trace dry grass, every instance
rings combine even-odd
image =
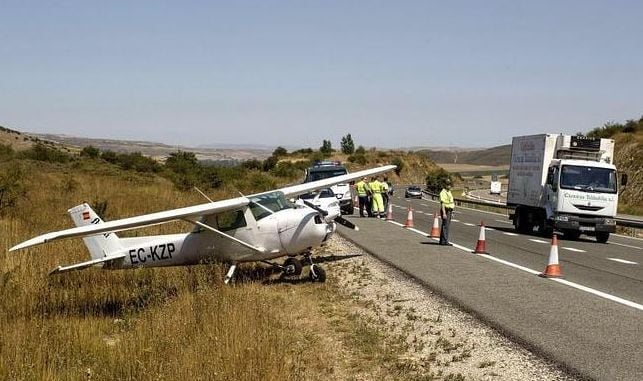
[[[62,165],[22,162],[28,174],[27,198],[9,215],[0,219],[0,379],[25,380],[104,380],[128,379],[145,380],[296,380],[405,379],[404,373],[384,363],[396,360],[395,346],[390,346],[382,333],[351,313],[350,300],[333,285],[333,275],[329,273],[329,285],[313,284],[305,280],[281,280],[261,266],[245,265],[238,270],[238,282],[232,286],[222,284],[224,265],[107,271],[92,269],[49,277],[48,272],[57,266],[85,260],[89,257],[81,240],[66,240],[11,253],[5,251],[17,243],[41,233],[72,226],[66,209],[82,202],[107,202],[106,220],[204,202],[199,194],[178,192],[165,179],[122,172],[109,167],[85,163]],[[183,231],[192,227],[180,223],[155,226],[128,234],[153,234]],[[234,195],[233,188],[210,195],[216,199]]]
[[[27,165],[29,172],[28,198],[22,202],[14,215],[0,220],[0,379],[50,380],[177,379],[263,380],[320,379],[330,365],[329,360],[305,353],[319,341],[318,323],[304,322],[313,307],[307,304],[313,292],[323,286],[307,284],[293,286],[287,283],[260,284],[261,278],[252,267],[245,267],[243,280],[233,287],[222,285],[224,268],[217,265],[121,271],[105,271],[94,269],[51,277],[46,274],[59,264],[69,264],[88,259],[81,240],[62,241],[14,253],[6,253],[8,248],[32,236],[71,225],[66,209],[83,201],[108,201],[107,218],[123,217],[202,202],[201,196],[176,192],[164,179],[106,172],[98,175],[40,163]],[[154,233],[185,230],[185,226],[169,224],[147,229]],[[287,293],[291,288],[302,294],[291,298]]]

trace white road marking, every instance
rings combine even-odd
[[[464,225],[469,226],[477,226],[475,224],[469,223],[463,223]]]
[[[538,243],[550,243],[547,241],[545,241],[537,239],[529,239],[530,241]]]
[[[618,258],[608,258],[606,259],[621,263],[628,264],[633,264],[637,265],[639,263],[632,261],[626,260]]]
[[[639,310],[643,311],[643,305],[609,294],[581,285],[563,279],[557,278],[549,278],[552,280],[569,286],[595,295],[612,301],[632,307]]]
[[[460,220],[456,219],[451,218],[453,219],[450,221],[455,222],[462,222]]]
[[[544,279],[554,281],[577,289],[615,302],[621,304],[643,311],[643,305],[600,291],[572,282],[559,278],[542,278]],[[541,272],[486,254],[474,254],[477,256],[486,258],[523,271],[536,275],[542,274]],[[452,243],[452,246],[459,249],[471,254],[474,250],[457,244]],[[426,233],[420,231],[409,227],[408,229],[424,236],[426,236]],[[386,221],[402,227],[405,226],[394,221]],[[548,242],[531,239],[534,241],[542,243],[546,243]],[[435,240],[437,239],[433,238],[431,239]]]
[[[641,250],[643,250],[643,248],[641,247],[630,245],[624,244],[613,242],[609,242],[609,244],[612,244],[625,247]]]
[[[586,252],[585,250],[573,248],[574,247],[561,247],[561,249],[563,249],[576,252]]]
[[[510,221],[496,219],[495,221],[498,222],[506,224],[508,224],[512,225],[513,223]]]
[[[509,232],[503,232],[503,234],[510,236],[518,236],[518,234]]]
[[[495,231],[496,229],[488,227],[485,227],[485,230],[490,231]]]

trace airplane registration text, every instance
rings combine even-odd
[[[144,263],[149,260],[154,262],[157,261],[172,259],[172,255],[176,250],[174,243],[168,243],[166,244],[162,244],[151,246],[144,247],[140,248],[134,248],[129,250],[129,255],[132,265],[136,265],[142,263]]]

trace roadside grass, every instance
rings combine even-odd
[[[48,272],[57,266],[87,260],[87,252],[81,240],[65,240],[8,254],[8,247],[39,234],[72,226],[66,209],[83,201],[103,205],[108,220],[204,202],[198,194],[177,192],[168,181],[159,177],[125,173],[110,168],[72,169],[64,165],[28,164],[27,195],[18,206],[0,220],[0,379],[76,380],[81,379],[103,380],[126,379],[149,380],[165,379],[224,380],[318,380],[351,378],[344,371],[344,357],[353,358],[350,343],[335,339],[339,334],[329,329],[329,320],[338,319],[336,325],[350,328],[344,333],[356,338],[369,331],[348,323],[349,316],[321,315],[318,296],[341,304],[326,286],[304,282],[268,282],[261,267],[242,266],[240,280],[232,286],[221,284],[226,268],[221,265],[106,271],[92,269],[48,277]],[[159,234],[189,230],[190,224],[172,223],[119,234],[126,235]],[[223,189],[210,197],[221,198],[233,193],[233,189]]]

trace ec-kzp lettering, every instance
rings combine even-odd
[[[162,244],[151,246],[130,249],[128,253],[132,264],[133,265],[141,264],[146,262],[149,260],[153,262],[172,259],[172,255],[176,250],[176,246],[172,243],[168,243],[166,244]]]

